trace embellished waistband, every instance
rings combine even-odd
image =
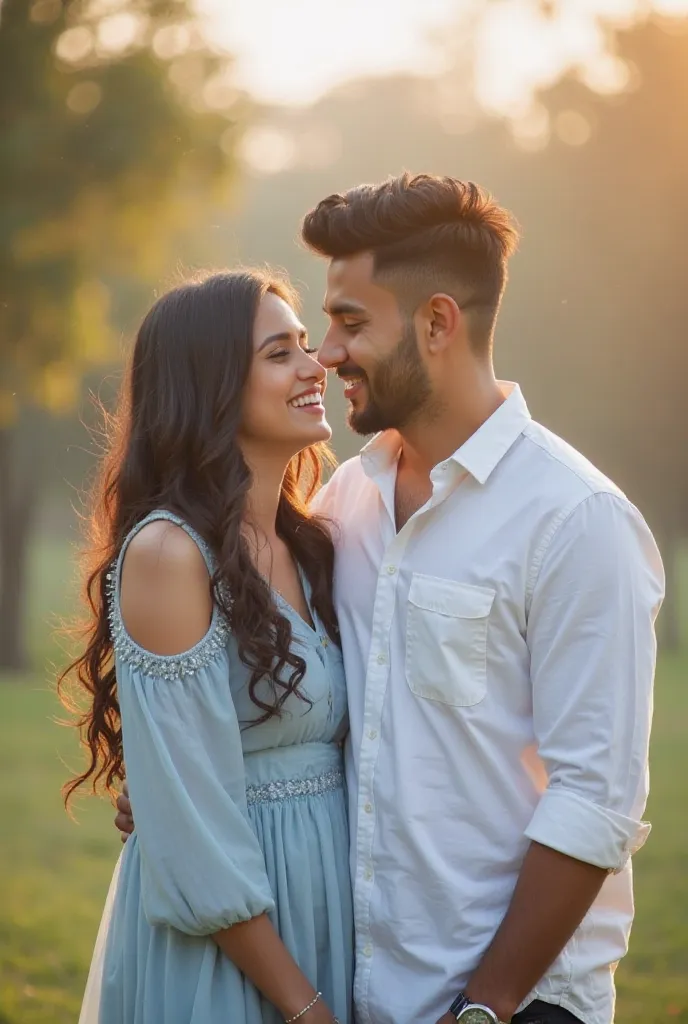
[[[344,772],[340,769],[335,769],[310,778],[277,780],[262,784],[247,786],[246,791],[247,805],[262,803],[277,802],[293,798],[300,798],[318,795],[333,791],[342,787],[344,783]]]

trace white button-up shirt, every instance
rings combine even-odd
[[[507,400],[455,454],[432,470],[432,498],[397,533],[394,518],[394,490],[400,439],[394,431],[380,435],[335,473],[316,504],[336,522],[335,598],[341,630],[351,722],[348,761],[356,942],[355,1006],[359,1024],[435,1024],[470,977],[505,916],[530,839],[610,871],[596,902],[567,946],[530,996],[562,1005],[587,1024],[610,1024],[613,1018],[615,962],[625,953],[633,911],[630,854],[642,846],[650,827],[641,821],[648,790],[647,766],[655,653],[654,621],[663,596],[663,572],[658,550],[642,517],[615,486],[571,447],[531,419],[518,387],[503,384]]]

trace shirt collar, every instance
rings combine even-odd
[[[445,461],[457,464],[477,480],[480,484],[484,484],[504,456],[523,432],[531,417],[520,387],[512,382],[498,381],[506,400],[499,407],[458,450]],[[364,447],[361,452],[362,467],[368,476],[373,478],[390,469],[397,461],[401,450],[401,437],[395,429],[376,434]]]
[[[505,397],[505,401],[451,457],[453,461],[459,464],[481,484],[485,484],[490,475],[530,422],[531,416],[520,388],[516,383],[499,381],[499,385]]]
[[[402,443],[400,434],[394,428],[376,434],[360,451],[362,466],[367,476],[373,478],[389,470],[398,460],[401,450]]]

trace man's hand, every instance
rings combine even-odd
[[[122,843],[126,842],[129,836],[134,830],[134,823],[131,805],[129,800],[128,787],[125,780],[122,792],[118,797],[116,801],[116,805],[118,812],[114,820],[114,824],[120,832],[120,836]]]

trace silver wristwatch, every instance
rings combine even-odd
[[[500,1024],[499,1019],[491,1009],[481,1004],[469,1004],[462,1010],[461,1010],[456,1018],[458,1024]]]

